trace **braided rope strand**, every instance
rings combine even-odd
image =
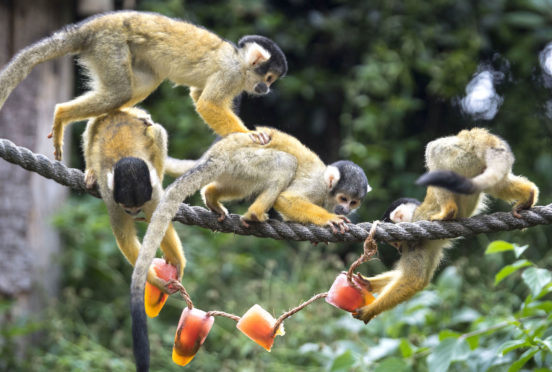
[[[545,206],[537,206],[529,210],[520,212],[522,218],[517,218],[508,212],[500,212],[452,221],[421,221],[413,223],[379,223],[376,228],[375,238],[379,241],[389,241],[431,239],[447,239],[484,233],[522,229],[535,226],[552,224],[552,204]],[[349,224],[350,230],[343,234],[333,234],[329,228],[312,225],[303,225],[298,223],[273,220],[261,223],[253,223],[247,228],[241,225],[239,215],[231,214],[221,222],[218,221],[218,215],[202,207],[188,205],[183,203],[173,220],[189,225],[197,225],[214,231],[282,240],[321,242],[360,242],[367,238],[372,225],[368,222]],[[83,171],[67,167],[60,162],[49,160],[45,155],[35,154],[26,148],[18,146],[6,139],[0,139],[0,156],[6,160],[78,191],[87,193],[100,198],[98,188],[90,190],[85,187]]]

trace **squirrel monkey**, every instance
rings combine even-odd
[[[428,144],[425,152],[426,164],[429,172],[422,176],[416,183],[429,186],[424,200],[419,206],[416,199],[399,200],[394,209],[387,211],[384,217],[393,222],[414,222],[422,220],[446,220],[469,217],[483,209],[485,205],[484,199],[486,194],[514,203],[512,213],[519,218],[519,210],[531,208],[537,202],[539,190],[536,185],[524,177],[511,174],[514,157],[507,142],[481,128],[475,128],[470,130],[463,130],[458,135],[437,139]],[[398,242],[402,255],[395,269],[367,279],[373,291],[379,294],[374,302],[357,310],[353,316],[367,322],[383,311],[387,310],[408,299],[421,290],[429,283],[442,257],[444,248],[450,247],[453,242],[449,239]]]
[[[266,221],[267,211],[272,207],[288,220],[331,227],[335,231],[343,232],[348,229],[345,223],[350,221],[344,215],[359,207],[362,200],[370,188],[364,171],[352,162],[340,161],[327,166],[309,149],[294,137],[272,128],[256,128],[272,138],[266,146],[251,142],[249,134],[237,133],[228,135],[217,142],[197,161],[195,165],[166,189],[149,225],[132,275],[131,294],[131,307],[134,353],[138,371],[147,371],[149,363],[149,348],[143,299],[147,273],[161,239],[183,200],[200,189],[206,205],[223,219],[228,213],[220,201],[241,199],[253,196],[257,196],[241,219],[246,227],[249,221]],[[157,286],[166,292],[165,282],[157,277]]]
[[[136,108],[128,108],[89,120],[83,136],[84,157],[86,165],[85,178],[86,186],[91,189],[97,182],[102,198],[107,206],[112,228],[118,247],[129,262],[134,265],[137,259],[140,246],[135,227],[135,220],[145,220],[149,221],[163,193],[162,182],[167,151],[167,135],[165,129],[160,125],[152,122],[150,116],[145,112]],[[161,248],[166,260],[177,267],[177,272],[181,278],[186,262],[179,238],[171,223],[162,237]],[[150,282],[156,275],[152,272],[147,275]],[[174,167],[179,166],[178,162],[173,160]],[[139,217],[142,212],[145,218]]]
[[[203,28],[184,21],[169,18],[158,14],[133,11],[118,11],[90,18],[80,23],[68,26],[20,51],[0,73],[0,109],[11,92],[30,72],[35,65],[63,55],[76,54],[90,77],[90,91],[70,101],[56,105],[52,130],[48,138],[53,137],[55,158],[61,161],[64,126],[72,122],[101,115],[123,107],[130,107],[142,101],[166,79],[176,84],[190,86],[190,93],[198,113],[217,135],[223,136],[235,132],[250,132],[232,110],[232,100],[243,91],[256,95],[268,94],[271,83],[287,73],[287,62],[284,54],[275,42],[265,37],[254,35],[244,36],[236,45]],[[262,144],[267,138],[256,133],[255,140]]]

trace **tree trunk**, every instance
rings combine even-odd
[[[9,317],[24,314],[41,309],[48,297],[56,295],[59,273],[58,260],[60,243],[58,234],[51,225],[51,218],[66,197],[68,190],[63,186],[0,159],[0,297],[14,298],[15,304]],[[55,103],[66,101],[71,98],[73,69],[70,56],[37,65],[31,73],[12,93],[0,111],[0,137],[9,139],[17,144],[53,158],[53,146],[47,135],[51,128]],[[20,49],[52,33],[73,20],[73,2],[64,0],[10,1],[1,0],[0,5],[0,66],[5,65]],[[65,151],[65,162],[69,152]]]

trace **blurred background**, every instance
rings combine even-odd
[[[63,26],[99,12],[128,8],[153,11],[199,24],[234,42],[246,34],[262,34],[277,42],[288,57],[289,75],[276,83],[270,96],[243,99],[240,115],[249,128],[262,123],[292,133],[328,162],[349,158],[364,167],[373,190],[353,218],[356,222],[378,220],[391,201],[402,196],[422,198],[425,191],[413,182],[424,170],[424,145],[433,139],[479,125],[508,140],[516,157],[514,172],[528,177],[540,187],[540,206],[552,202],[552,2],[545,0],[497,0],[490,2],[445,0],[406,1],[276,1],[240,0],[218,1],[0,1],[0,6],[0,64],[4,64],[20,49]],[[234,321],[218,317],[208,339],[187,369],[198,371],[547,371],[552,363],[551,226],[460,239],[448,253],[431,285],[411,300],[365,324],[320,300],[286,321],[286,336],[278,337],[270,354],[236,330]],[[130,334],[129,291],[131,268],[117,249],[103,202],[88,195],[77,195],[54,183],[0,160],[0,362],[0,371],[134,371]],[[338,273],[350,265],[362,251],[362,244],[315,245],[217,233],[193,226],[177,226],[188,260],[183,281],[197,308],[242,314],[256,302],[276,316],[316,294],[327,290]],[[51,141],[46,139],[55,103],[67,100],[86,89],[81,73],[69,57],[40,65],[14,92],[0,113],[0,136],[52,157]],[[141,105],[169,132],[171,157],[198,158],[214,138],[194,110],[187,88],[165,83]],[[149,321],[152,370],[181,371],[171,360],[171,351],[178,318],[186,303],[171,297],[160,316]],[[361,272],[370,276],[389,269],[399,257],[394,248],[380,243],[379,258],[360,267]],[[85,123],[72,125],[64,155],[67,165],[84,169],[79,141]],[[486,246],[499,239],[512,251],[486,256]],[[506,202],[492,201],[489,210],[510,210]],[[243,213],[244,204],[231,204],[231,212]],[[197,196],[188,202],[199,205]]]

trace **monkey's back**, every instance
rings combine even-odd
[[[163,174],[164,161],[167,151],[165,130],[158,124],[145,121],[125,111],[118,111],[105,115],[90,120],[83,136],[89,147],[85,152],[85,160],[87,168],[92,169],[100,178],[101,183],[106,173],[112,169],[116,162],[125,157],[134,157],[142,159],[155,168],[160,178]]]
[[[490,133],[485,128],[474,128],[469,130],[463,130],[456,135],[437,139],[428,143],[426,150],[426,164],[429,171],[442,170],[450,170],[469,178],[474,177],[483,172],[486,167],[486,151],[490,148],[502,148],[510,152],[508,145],[499,137]]]
[[[271,135],[271,140],[265,147],[276,149],[288,153],[297,159],[297,168],[295,177],[288,189],[289,190],[305,196],[316,204],[321,206],[325,203],[326,186],[323,180],[323,176],[326,166],[319,156],[293,136],[273,128],[265,127],[258,127],[257,130],[265,131]]]
[[[87,36],[88,44],[81,54],[85,65],[87,58],[100,54],[96,51],[114,47],[113,53],[117,53],[122,41],[129,47],[133,55],[133,65],[135,69],[146,68],[152,70],[162,80],[169,76],[173,82],[182,85],[203,87],[201,83],[205,80],[204,71],[218,70],[218,64],[229,59],[221,58],[221,54],[230,55],[237,52],[234,46],[214,33],[200,26],[195,25],[189,22],[154,13],[133,11],[117,11],[90,18],[79,25],[79,32]],[[229,66],[233,68],[239,68],[239,66]]]

